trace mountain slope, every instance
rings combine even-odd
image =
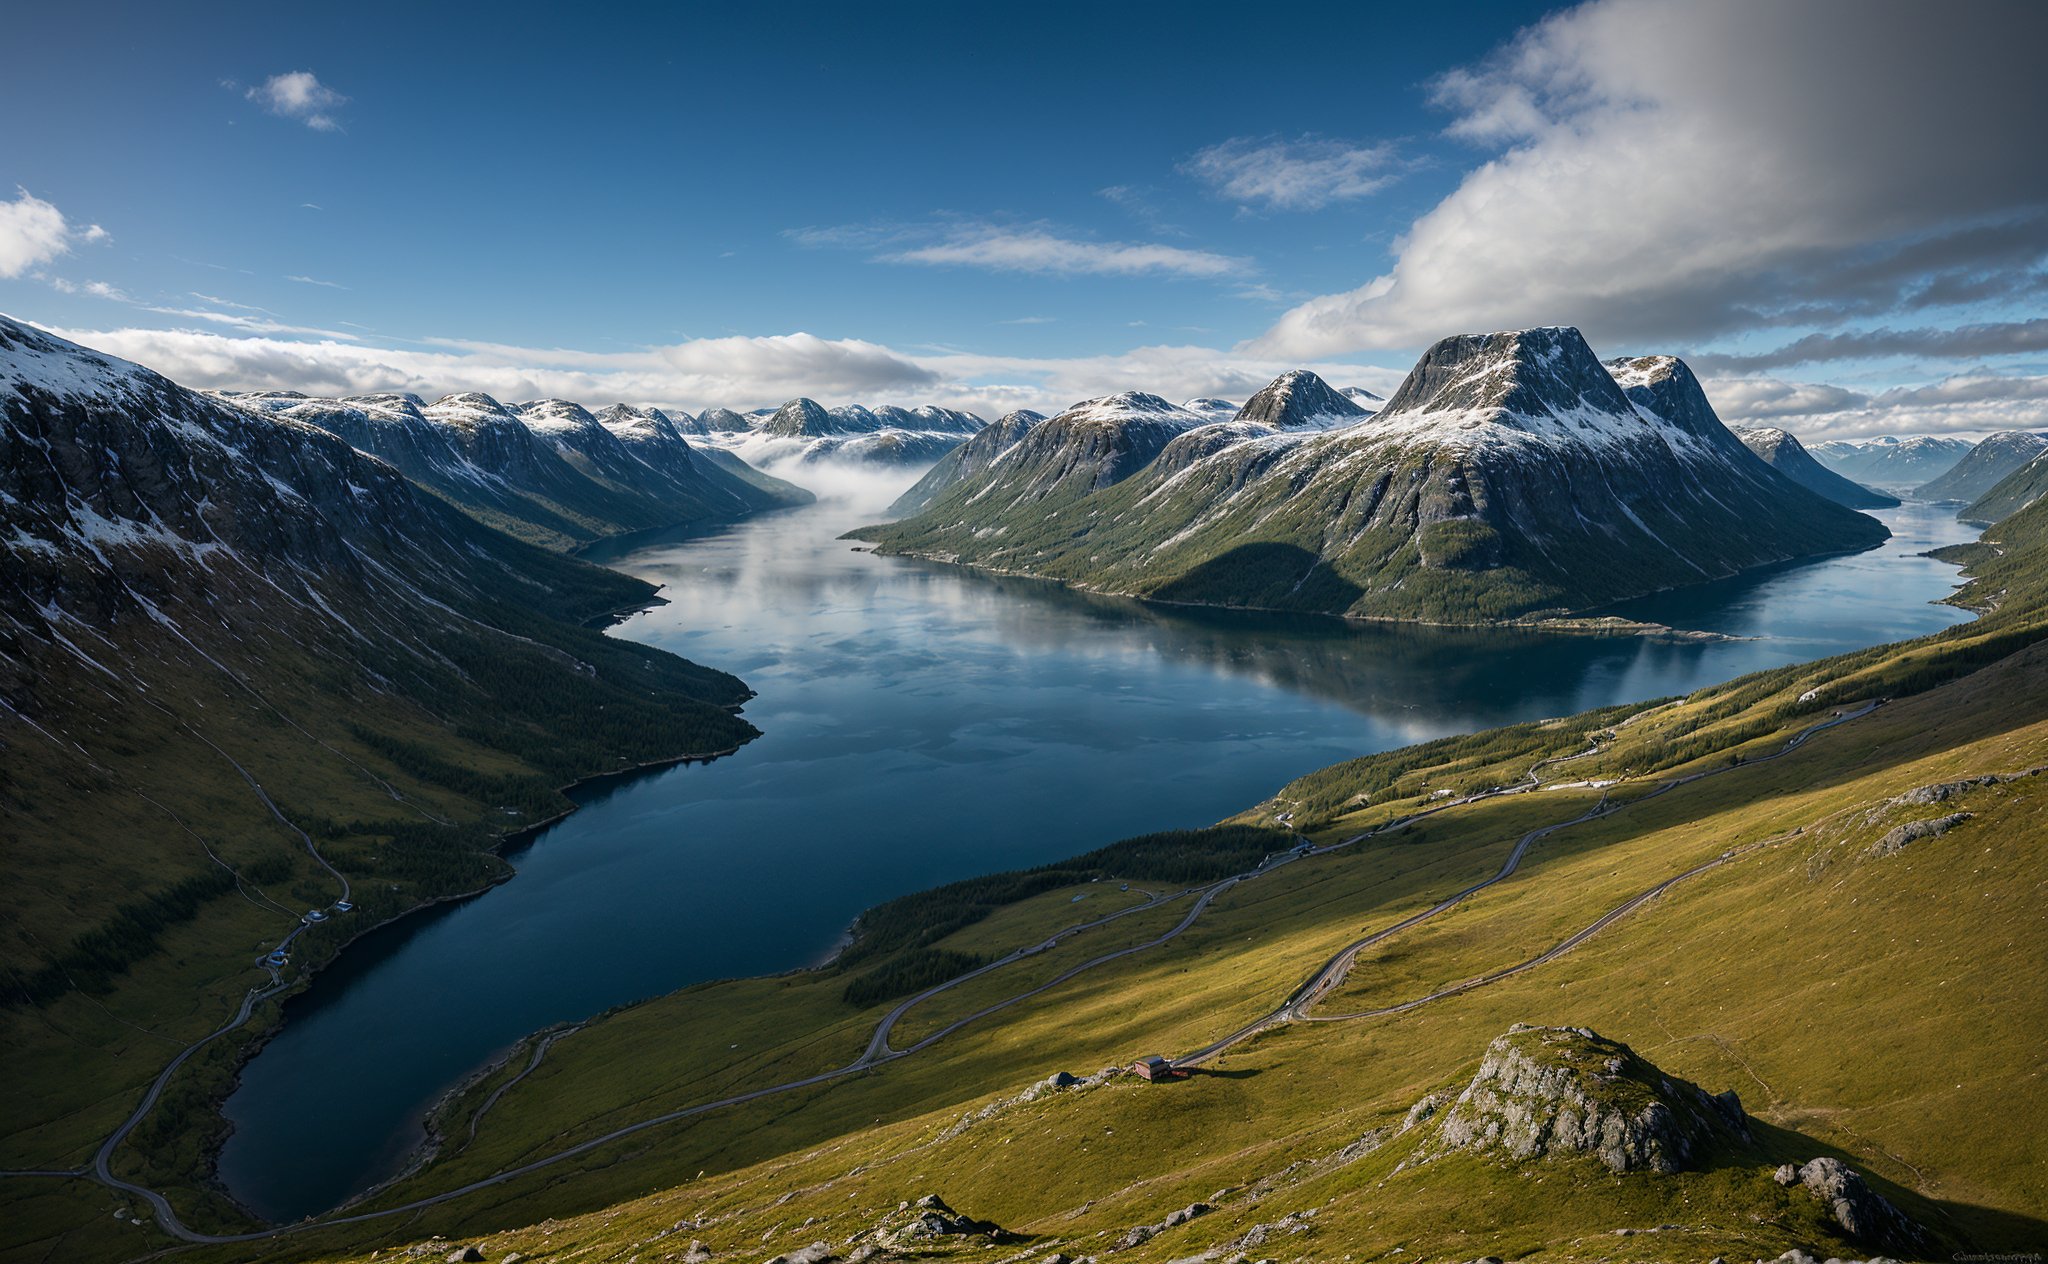
[[[1970,441],[1936,436],[1913,436],[1901,439],[1891,435],[1864,442],[1836,440],[1814,446],[1810,453],[1825,466],[1860,484],[1891,490],[1910,490],[1944,474],[1963,458],[1973,446]]]
[[[2035,458],[1999,482],[1957,514],[1962,521],[1987,525],[2001,520],[2030,506],[2048,492],[2048,453]]]
[[[30,1152],[82,1163],[182,1042],[212,1031],[256,985],[293,984],[361,928],[504,875],[490,849],[500,833],[571,809],[557,788],[579,777],[738,746],[755,733],[734,711],[750,694],[736,678],[586,628],[583,621],[650,600],[651,585],[530,546],[487,528],[325,429],[179,387],[157,375],[0,317],[0,748],[0,926],[0,1029],[10,1101],[1,1147],[14,1167]],[[168,1106],[120,1162],[139,1171],[206,1132],[205,1096],[231,1071],[241,1031],[190,1067]],[[299,914],[351,899],[356,911],[300,932]],[[373,403],[371,423],[419,433],[406,411]],[[256,969],[257,958],[292,932],[291,964]]]
[[[1780,429],[1767,427],[1755,428],[1736,426],[1731,429],[1750,450],[1780,473],[1810,490],[1846,507],[1860,509],[1897,507],[1899,499],[1862,486],[1833,472],[1814,460],[1797,438]]]
[[[1949,471],[1917,488],[1913,494],[1924,500],[1972,502],[1987,494],[2002,481],[2048,450],[2048,436],[2026,431],[2006,431],[1992,434],[1977,444]]]
[[[1545,329],[1447,339],[1430,349],[1382,411],[1332,431],[1274,431],[1240,422],[1196,429],[1177,409],[1172,425],[1117,456],[1101,473],[1080,458],[1047,459],[1081,423],[1046,422],[978,477],[961,481],[914,519],[856,533],[884,550],[1037,574],[1161,600],[1465,623],[1586,607],[1787,558],[1868,547],[1886,538],[1881,524],[1822,499],[1771,470],[1721,425],[1688,369],[1673,359],[1655,357],[1603,367],[1574,330]]]
[[[886,510],[889,515],[899,517],[915,514],[927,507],[946,489],[966,478],[977,476],[988,468],[996,458],[1013,446],[1034,426],[1045,420],[1044,416],[1031,410],[1020,410],[1005,415],[981,430],[942,458]]]
[[[481,393],[453,395],[426,406],[413,396],[381,395],[322,400],[292,392],[222,394],[231,404],[328,430],[360,450],[389,462],[412,480],[488,525],[534,543],[565,550],[621,533],[699,521],[727,521],[790,502],[786,494],[756,485],[714,465],[700,464],[665,414],[633,412],[618,436],[580,406],[561,400],[509,407]]]
[[[639,460],[712,507],[706,516],[736,516],[765,509],[813,503],[815,497],[808,491],[752,468],[734,455],[711,444],[689,445],[679,425],[660,409],[638,409],[618,403],[598,414],[598,420]]]

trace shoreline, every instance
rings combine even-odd
[[[555,792],[573,800],[568,808],[549,817],[501,832],[485,852],[504,864],[507,870],[468,890],[434,896],[359,929],[338,943],[327,960],[303,973],[289,990],[275,997],[278,1019],[254,1033],[238,1052],[226,1084],[218,1094],[209,1094],[208,1115],[222,1126],[206,1143],[203,1171],[196,1184],[226,1200],[254,1224],[275,1228],[277,1224],[249,1209],[219,1175],[220,1155],[236,1129],[221,1109],[240,1087],[244,1067],[285,1029],[285,1006],[310,991],[317,979],[351,947],[372,934],[440,907],[478,899],[518,875],[506,853],[532,845],[540,834],[567,819],[585,805],[574,801],[575,793],[609,782],[625,783],[650,774],[692,763],[706,763],[738,753],[744,744],[711,752],[692,752],[584,776],[556,788]],[[435,1156],[421,1148],[434,1140],[430,1126],[428,1138],[407,1150],[406,1170],[354,1195],[328,1212],[353,1205],[415,1172]],[[429,1106],[421,1122],[426,1127],[439,1109],[481,1075],[490,1074],[503,1059],[473,1070]],[[512,1053],[548,1029],[523,1035],[512,1045]],[[738,714],[741,703],[727,709]],[[759,696],[749,689],[748,699]]]

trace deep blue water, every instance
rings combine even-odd
[[[1914,505],[1881,514],[1896,534],[1885,548],[1627,602],[1615,614],[1760,639],[1716,643],[1348,625],[1336,620],[1171,610],[858,551],[834,537],[873,514],[831,503],[688,539],[640,546],[609,563],[663,584],[668,602],[615,630],[737,674],[760,694],[745,711],[765,735],[732,756],[578,794],[584,808],[513,856],[517,877],[477,898],[416,916],[364,938],[288,1007],[285,1028],[249,1065],[225,1111],[235,1126],[220,1175],[248,1207],[279,1220],[323,1211],[393,1172],[419,1137],[420,1114],[440,1093],[529,1031],[706,979],[777,971],[818,961],[860,909],[887,897],[966,876],[1064,857],[1136,832],[1209,823],[1259,801],[1291,777],[1352,756],[1457,732],[1690,690],[1754,670],[1936,630],[1967,616],[1931,602],[1953,589],[1955,568],[1912,555],[1971,535],[1941,509]]]

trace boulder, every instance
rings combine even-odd
[[[1818,1157],[1799,1168],[1800,1183],[1826,1206],[1832,1218],[1849,1237],[1859,1242],[1898,1247],[1909,1250],[1926,1242],[1925,1231],[1884,1197],[1872,1190],[1857,1171],[1833,1157]]]
[[[480,1264],[486,1258],[481,1251],[473,1245],[468,1245],[455,1250],[448,1253],[445,1258],[449,1264]]]
[[[1417,1151],[1422,1162],[1454,1150],[1495,1150],[1520,1161],[1573,1152],[1594,1155],[1615,1172],[1683,1170],[1697,1148],[1716,1133],[1747,1139],[1747,1120],[1735,1094],[1710,1095],[1690,1083],[1669,1077],[1623,1045],[1583,1028],[1517,1026],[1491,1043],[1475,1077],[1437,1121],[1434,1133]]]

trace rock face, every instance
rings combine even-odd
[[[1813,458],[1796,437],[1781,429],[1767,427],[1753,428],[1736,426],[1731,429],[1753,453],[1793,481],[1839,504],[1856,509],[1897,507],[1901,502],[1897,498],[1862,486],[1828,469]]]
[[[1912,843],[1923,839],[1941,836],[1963,822],[1973,818],[1969,812],[1957,812],[1942,817],[1905,823],[1887,832],[1868,849],[1868,854],[1874,857],[1884,857],[1896,854]]]
[[[898,518],[923,511],[948,488],[966,479],[978,476],[988,469],[997,458],[1014,446],[1034,427],[1046,419],[1041,414],[1028,410],[1019,410],[1003,416],[948,453],[888,508],[887,513]]]
[[[1861,484],[1888,490],[1913,489],[1949,471],[1974,445],[1966,440],[1932,436],[1884,437],[1862,442],[1839,440],[1822,443],[1811,449],[1812,455],[1828,468]]]
[[[2035,458],[2003,479],[1958,513],[1958,517],[1965,522],[1987,525],[1997,522],[2029,506],[2048,493],[2048,453]]]
[[[1732,1092],[1712,1097],[1696,1086],[1665,1076],[1626,1047],[1585,1029],[1518,1026],[1492,1042],[1473,1080],[1439,1118],[1418,1153],[1429,1158],[1456,1150],[1497,1151],[1511,1159],[1526,1160],[1567,1153],[1592,1154],[1614,1171],[1670,1173],[1683,1170],[1698,1150],[1715,1136],[1747,1137],[1747,1119]]]
[[[1851,1239],[1865,1244],[1909,1251],[1926,1243],[1926,1231],[1868,1185],[1859,1173],[1833,1157],[1817,1157],[1797,1169],[1797,1181],[1825,1205],[1831,1217]]]
[[[1883,525],[1814,494],[1771,470],[1721,424],[1689,370],[1668,356],[1601,364],[1574,329],[1542,329],[1446,339],[1428,351],[1385,407],[1374,414],[1326,411],[1352,403],[1308,374],[1286,374],[1229,423],[1212,425],[1155,397],[1126,395],[1082,404],[1038,427],[977,477],[963,478],[912,519],[856,533],[883,550],[1041,575],[1158,600],[1468,624],[1586,608],[1787,558],[1869,547],[1887,538]],[[1350,424],[1275,430],[1273,426],[1335,417]]]
[[[2048,449],[2048,436],[2026,431],[2005,431],[1991,435],[1972,448],[1949,471],[1917,488],[1914,494],[1921,499],[1935,501],[1959,501],[1967,505],[1991,493],[2003,480],[2024,468]]]

